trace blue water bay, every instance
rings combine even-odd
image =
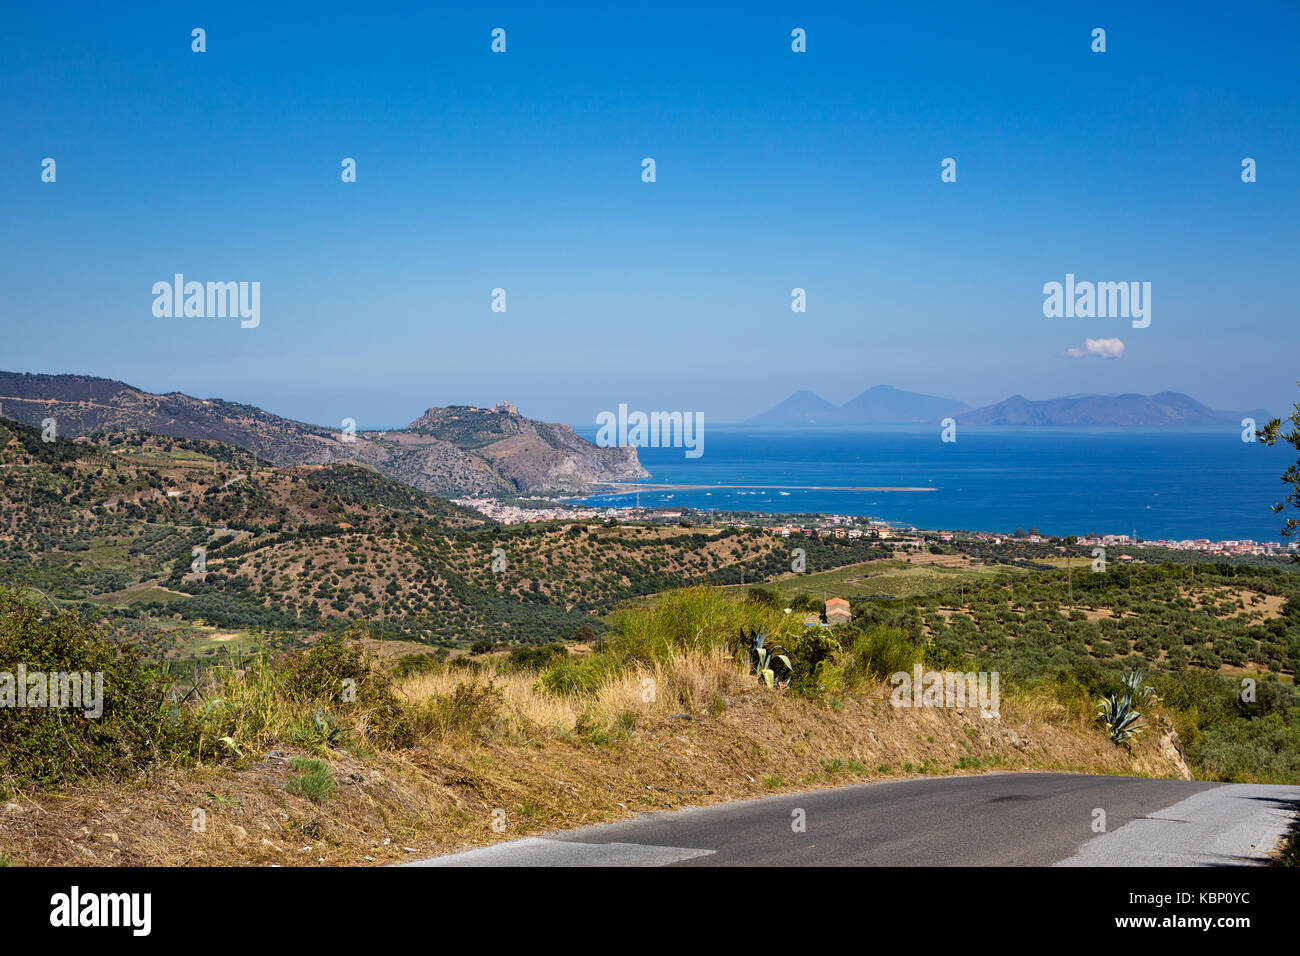
[[[881,428],[866,430],[713,426],[707,429],[703,456],[688,460],[680,448],[640,448],[641,463],[654,475],[646,485],[763,485],[772,489],[642,490],[641,505],[767,512],[807,512],[862,515],[925,528],[1007,531],[1034,526],[1045,534],[1136,533],[1143,538],[1188,538],[1278,540],[1282,518],[1269,509],[1285,493],[1279,475],[1287,468],[1289,447],[1269,448],[1241,441],[1240,429],[1122,429],[962,428],[956,442],[942,443],[938,426]],[[922,491],[801,490],[793,486],[926,488]],[[634,503],[634,494],[584,499],[623,507]],[[594,440],[596,427],[578,427],[579,434]]]

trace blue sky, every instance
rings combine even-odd
[[[1219,408],[1286,407],[1296,398],[1298,77],[1293,64],[1300,17],[1293,4],[1096,5],[1085,11],[1029,3],[988,10],[849,4],[652,5],[636,16],[574,5],[544,18],[511,6],[466,12],[465,5],[217,4],[19,6],[10,10],[0,46],[0,369],[98,374],[152,390],[224,397],[326,425],[353,416],[361,427],[402,425],[431,405],[512,401],[531,416],[582,423],[614,407],[703,411],[710,422],[741,420],[806,387],[838,403],[880,382],[984,405],[1018,392],[1037,399],[1070,393],[1180,390]],[[1045,319],[1041,286],[1070,272],[1085,280],[1152,282],[1152,325],[1134,330],[1125,319]],[[261,282],[261,326],[243,330],[236,319],[154,318],[151,285],[178,272],[193,280]],[[1102,336],[1126,343],[1121,359],[1064,359],[1061,352]],[[808,312],[791,313],[790,289],[807,289]],[[1240,181],[1242,157],[1258,161],[1258,183]],[[957,183],[940,183],[942,158],[957,159]],[[790,52],[792,28],[807,30],[808,53]],[[490,52],[492,28],[507,29],[507,53]],[[340,182],[342,158],[357,159],[357,183]],[[207,29],[207,53],[191,52],[191,28]],[[41,159],[56,158],[57,183],[41,183]],[[656,158],[657,183],[641,182],[641,158]],[[1092,28],[1107,29],[1107,52],[1090,52]],[[507,312],[490,311],[492,288],[506,288]]]

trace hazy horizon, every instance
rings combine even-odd
[[[595,412],[589,420],[547,419],[510,398],[483,401],[454,400],[440,406],[424,405],[417,409],[412,408],[407,416],[399,421],[357,423],[360,431],[386,431],[403,429],[429,408],[453,406],[493,407],[503,400],[515,405],[521,415],[531,419],[558,422],[582,429],[596,430]],[[915,424],[930,427],[933,423],[913,422],[880,422],[876,423],[828,423],[804,424],[752,423],[753,428],[892,428]],[[968,425],[979,428],[1031,428],[1039,430],[1054,428],[1120,428],[1131,431],[1149,427],[1159,429],[1221,430],[1223,425],[1088,426],[994,426]],[[216,399],[245,404],[255,404],[236,394],[198,394],[181,387],[172,387],[159,390],[142,389],[152,394],[182,393],[197,399]],[[338,423],[317,417],[298,417],[276,408],[257,405],[264,411],[286,418],[326,428],[336,428]],[[813,389],[795,389],[780,402],[800,391],[814,392],[838,407],[875,387],[898,388],[888,383],[881,382],[868,385],[838,402]],[[709,420],[709,427],[729,427],[752,425],[746,420],[770,410],[770,406],[746,413],[743,417],[732,420]],[[1209,406],[1216,411],[1241,412],[1256,411],[1264,407],[1274,417],[1283,412],[1260,405],[1228,409]],[[0,373],[8,372],[55,375],[85,375],[77,372],[45,372],[15,369],[0,369]],[[1022,396],[1032,401],[1084,397],[1085,392],[1071,395]],[[117,381],[132,387],[143,388],[136,383],[103,375],[94,375],[107,381]],[[965,401],[958,395],[941,395],[935,397]],[[997,402],[1022,394],[1012,391]],[[1113,396],[1127,393],[1085,393]],[[971,411],[983,407],[967,402]],[[1196,394],[1184,393],[1194,400],[1201,401]],[[3,396],[0,396],[0,412],[3,408]]]

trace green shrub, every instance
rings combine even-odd
[[[840,684],[840,671],[834,664],[842,651],[841,645],[828,629],[817,627],[804,627],[786,639],[786,645],[792,665],[791,686],[794,690],[807,696],[815,696],[823,691],[835,689]]]
[[[284,658],[279,668],[285,680],[285,689],[294,698],[304,701],[317,701],[323,699],[341,699],[347,681],[353,681],[359,700],[364,688],[373,689],[384,684],[382,676],[374,672],[361,646],[349,643],[348,638],[327,635],[307,649],[291,653]]]
[[[1273,713],[1258,718],[1228,720],[1211,725],[1187,748],[1189,761],[1196,768],[1198,777],[1229,782],[1293,783],[1300,779],[1300,720],[1287,720],[1281,714]]]
[[[843,665],[844,677],[849,686],[857,686],[868,681],[884,681],[897,672],[911,672],[915,664],[922,661],[923,650],[910,640],[904,631],[896,627],[873,626],[853,639]]]
[[[801,594],[796,596],[788,602],[788,606],[792,609],[792,613],[797,612],[821,612],[823,608],[823,604],[813,596],[808,594]]]
[[[602,685],[626,669],[608,652],[577,659],[568,656],[554,659],[550,665],[540,673],[537,684],[554,695],[594,694]]]
[[[509,653],[505,665],[511,670],[541,670],[551,665],[558,658],[568,658],[568,650],[564,644],[556,642],[548,644],[536,646],[525,645],[512,648]]]
[[[0,695],[7,691],[17,697],[17,678],[20,665],[30,677],[34,674],[102,674],[102,713],[92,718],[84,714],[95,708],[83,700],[82,708],[43,706],[0,706],[0,789],[23,784],[55,788],[100,777],[129,778],[156,761],[180,760],[194,753],[198,738],[198,725],[190,709],[172,706],[166,700],[170,680],[159,669],[144,662],[132,647],[116,644],[70,611],[47,610],[17,592],[0,587],[0,676]],[[93,676],[88,691],[93,698]]]
[[[403,655],[394,665],[392,673],[394,678],[402,678],[414,675],[432,672],[441,668],[448,657],[448,652],[443,647],[433,654],[411,654]]]
[[[940,647],[932,644],[924,646],[922,650],[922,662],[927,669],[942,671],[970,672],[977,669],[973,661],[964,654],[946,647]]]

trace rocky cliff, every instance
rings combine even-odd
[[[601,448],[577,436],[570,427],[530,420],[513,408],[479,409],[468,406],[429,409],[406,429],[344,436],[337,430],[290,420],[251,406],[218,399],[198,399],[181,393],[151,394],[114,380],[76,375],[36,375],[0,372],[0,415],[38,428],[46,418],[55,418],[59,436],[74,438],[98,432],[143,431],[175,437],[215,439],[235,445],[277,466],[357,461],[422,490],[442,495],[586,492],[597,482],[648,477],[632,447]]]

